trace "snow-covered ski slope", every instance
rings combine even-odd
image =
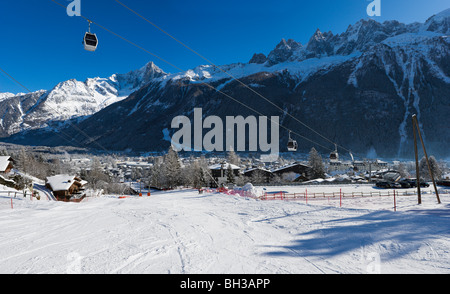
[[[106,273],[241,274],[276,274],[393,273],[450,274],[450,195],[441,195],[442,204],[438,205],[434,196],[424,193],[422,205],[417,205],[416,197],[397,197],[397,212],[393,212],[393,198],[383,197],[344,199],[341,208],[338,199],[309,200],[307,205],[304,201],[264,201],[213,193],[198,194],[196,190],[176,190],[178,191],[155,192],[149,197],[130,197],[120,200],[117,195],[93,198],[81,203],[65,203],[45,200],[13,199],[14,208],[11,209],[10,198],[0,196],[0,273]],[[285,190],[290,187],[269,187],[270,191]]]

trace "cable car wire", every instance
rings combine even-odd
[[[73,138],[62,130],[57,131],[59,132],[54,131],[55,134],[71,145],[74,143]],[[13,81],[27,91],[27,94],[29,94],[33,93],[30,89],[25,86],[11,75],[3,69],[1,67],[0,70],[3,73]],[[54,111],[58,113],[59,113],[57,110],[50,105],[46,105],[49,107]],[[84,148],[81,145],[78,141],[74,141],[79,144],[77,145],[81,148]],[[73,124],[70,121],[69,119],[69,124]]]
[[[181,69],[181,68],[166,60],[149,51],[136,43],[131,41],[98,23],[81,15],[80,15],[83,19],[91,21],[91,23],[96,25],[102,29],[108,32],[134,46],[149,54],[158,59],[182,72],[186,73],[188,71]],[[237,99],[227,94],[213,86],[207,83],[203,82],[199,85],[204,85],[212,89],[234,101],[254,112],[261,116],[265,115]],[[330,148],[316,142],[300,134],[295,132],[284,126],[279,123],[272,121],[281,127],[289,131],[307,141],[328,151],[333,151]],[[61,4],[54,0],[49,0],[62,7],[65,8],[67,7]],[[268,120],[272,122],[271,118],[267,117]]]
[[[223,69],[201,54],[173,36],[163,29],[155,24],[145,17],[126,5],[122,2],[118,0],[113,0],[122,6],[139,17],[153,26],[192,52],[207,62],[214,67],[218,69],[251,91],[255,94],[269,103],[285,114],[293,119],[311,131],[327,141],[333,144],[338,146],[342,149],[348,152],[352,152],[350,150],[344,147],[339,145],[335,142],[326,137],[286,111],[270,100],[249,86],[238,79],[228,72]]]

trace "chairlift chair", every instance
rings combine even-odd
[[[84,49],[88,51],[93,52],[97,49],[98,43],[98,39],[96,35],[97,34],[91,33],[90,28],[91,21],[87,21],[89,22],[89,31],[85,33],[85,35],[83,39]]]

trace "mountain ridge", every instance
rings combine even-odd
[[[265,103],[257,103],[253,94],[231,78],[224,71],[239,79],[297,117],[301,117],[321,133],[355,151],[376,150],[381,154],[396,156],[410,156],[412,132],[408,126],[408,118],[414,113],[418,113],[423,133],[432,150],[446,155],[446,148],[440,145],[450,141],[450,134],[446,125],[450,121],[442,114],[450,110],[449,100],[450,86],[449,32],[450,8],[431,17],[424,23],[403,24],[396,21],[377,22],[371,19],[359,21],[339,35],[317,29],[307,44],[303,45],[292,39],[282,39],[269,54],[255,53],[247,63],[235,63],[221,66],[201,65],[182,73],[166,74],[151,62],[145,66],[155,70],[145,78],[137,91],[116,103],[112,103],[79,122],[78,127],[94,138],[106,148],[114,150],[161,150],[168,147],[167,132],[172,117],[192,114],[193,107],[203,107],[206,113],[220,116],[254,114],[236,106],[229,100],[226,105],[220,106],[227,99],[202,84],[207,83],[234,97],[238,97],[256,109],[263,109],[266,115],[281,115],[282,122],[295,131],[300,127]],[[62,143],[55,137],[44,137],[37,132],[35,136],[37,142],[50,145]],[[79,142],[96,147],[69,127],[64,130]],[[356,122],[374,133],[370,134],[349,127]],[[24,142],[24,135],[17,134],[7,139],[13,142]],[[157,138],[150,142],[142,143],[141,138],[149,135]],[[328,127],[327,117],[332,117],[336,129]],[[306,151],[310,146],[301,142],[300,147]],[[302,130],[303,134],[319,139],[306,131]],[[130,80],[126,80],[126,85],[136,85]],[[283,133],[280,143],[287,139]]]
[[[21,93],[17,94],[7,93],[0,93],[0,137],[6,137],[20,132],[47,127],[51,124],[58,125],[67,120],[79,119],[83,119],[93,114],[114,103],[122,100],[154,78],[167,75],[151,61],[140,69],[123,74],[114,74],[107,78],[88,78],[83,82],[73,79],[61,82],[56,85],[50,90],[41,90],[30,93]]]

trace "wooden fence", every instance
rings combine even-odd
[[[25,198],[29,196],[31,200],[37,197],[31,193],[33,192],[27,191],[0,191],[0,197],[14,198],[21,197]],[[68,199],[56,197],[54,198],[58,201],[69,202],[73,202],[78,203],[86,199],[86,195],[85,193],[82,197],[78,198],[74,198]]]
[[[217,190],[213,189],[207,192],[217,192],[229,195],[237,195],[262,200],[281,200],[292,201],[299,200],[330,199],[358,198],[373,197],[386,197],[417,196],[417,191],[403,191],[399,189],[378,191],[362,192],[343,192],[342,190],[333,192],[309,192],[306,190],[303,192],[288,193],[283,191],[277,192],[261,193],[259,196],[247,191],[237,190],[230,190],[222,188]],[[439,194],[450,194],[450,189],[439,191]],[[435,195],[435,192],[422,191],[421,194],[425,195],[430,194]]]
[[[319,199],[342,198],[353,198],[357,197],[361,198],[368,197],[382,197],[405,196],[417,196],[417,191],[386,190],[388,191],[381,191],[359,192],[341,192],[343,191],[335,192],[304,192],[288,193],[284,192],[270,193],[265,193],[258,199],[265,200],[294,200]],[[439,191],[439,194],[450,194],[450,190],[446,191]],[[436,194],[433,192],[428,192],[424,191],[420,194]]]

